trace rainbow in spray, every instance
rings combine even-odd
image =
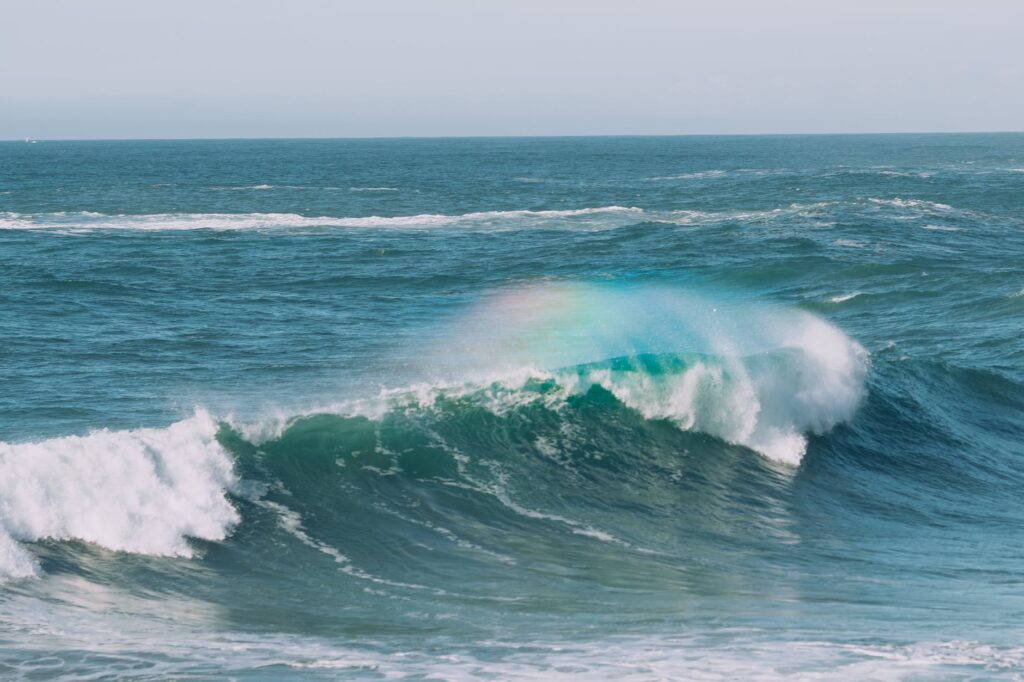
[[[458,322],[427,355],[427,367],[449,386],[451,377],[462,375],[470,387],[492,382],[522,401],[526,379],[552,381],[558,389],[544,393],[544,401],[556,401],[600,387],[648,419],[665,419],[683,429],[699,431],[754,450],[774,460],[796,466],[805,452],[807,433],[821,434],[852,417],[863,397],[868,358],[865,349],[834,326],[806,311],[699,294],[668,286],[551,282],[520,286],[492,294]]]

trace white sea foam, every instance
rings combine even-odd
[[[890,167],[881,166],[879,167],[875,167],[867,171],[869,173],[876,173],[882,175],[894,177],[909,177],[930,178],[935,173],[924,171],[907,171],[895,170]]]
[[[128,215],[110,215],[87,212],[66,212],[35,214],[0,213],[0,229],[101,230],[139,230],[162,231],[185,230],[238,230],[296,228],[426,228],[461,225],[500,226],[506,223],[511,227],[519,227],[532,222],[568,220],[591,217],[637,216],[644,212],[639,207],[605,206],[562,210],[520,210],[475,212],[457,215],[423,214],[408,216],[376,216],[354,217],[310,216],[287,213],[196,213]]]
[[[689,226],[717,225],[724,222],[747,223],[772,223],[794,218],[813,219],[816,226],[832,226],[833,222],[821,222],[831,209],[843,202],[820,201],[809,203],[793,203],[776,207],[714,211],[687,209],[644,209],[637,207],[613,205],[570,209],[477,211],[461,214],[425,214],[390,216],[308,216],[292,213],[174,213],[127,215],[115,215],[90,212],[0,213],[0,229],[43,230],[71,233],[105,230],[173,231],[180,230],[241,231],[246,230],[350,228],[355,229],[424,229],[462,227],[470,229],[511,230],[538,227],[605,229],[627,226],[642,221]],[[916,200],[867,198],[854,201],[855,205],[883,206],[901,209],[893,218],[908,220],[932,214],[946,219],[957,211],[946,204]],[[349,192],[386,192],[399,190],[389,187],[352,187]]]
[[[662,215],[655,215],[651,217],[666,222],[687,225],[693,225],[714,224],[724,222],[759,223],[765,223],[793,217],[809,218],[818,216],[825,209],[835,203],[824,201],[811,203],[795,203],[775,208],[725,211],[677,210],[668,212]]]
[[[704,171],[700,171],[685,173],[677,175],[665,176],[658,176],[647,178],[647,180],[654,181],[663,181],[693,179],[702,179],[717,178],[726,176],[728,172],[724,170],[708,170]]]
[[[12,674],[19,678],[40,677],[41,672],[53,674],[54,651],[96,652],[109,669],[126,670],[146,679],[217,678],[291,668],[295,675],[327,674],[384,679],[442,679],[464,682],[486,679],[531,681],[608,680],[627,682],[657,680],[747,680],[763,682],[795,680],[1019,679],[1024,663],[1024,647],[995,645],[977,641],[922,641],[905,644],[864,644],[839,641],[786,639],[749,628],[712,628],[697,632],[684,626],[671,635],[481,640],[476,647],[455,647],[445,656],[428,647],[406,647],[396,652],[360,641],[225,629],[211,625],[212,605],[178,595],[173,602],[147,599],[113,590],[102,597],[119,608],[70,609],[66,606],[19,595],[7,599],[2,622],[7,643],[15,650],[37,654],[11,665]],[[181,603],[171,619],[153,617]]]
[[[73,436],[28,443],[0,443],[0,577],[13,578],[34,575],[40,570],[30,552],[20,543],[47,539],[87,541],[112,550],[162,556],[192,556],[187,537],[221,541],[240,518],[225,496],[236,480],[231,458],[216,441],[217,424],[209,414],[199,410],[194,416],[162,429],[140,429],[128,431],[98,430],[83,436]]]
[[[808,433],[823,433],[852,417],[862,397],[866,358],[863,349],[825,322],[808,315],[793,331],[782,347],[793,352],[783,360],[760,363],[726,353],[719,359],[694,363],[679,374],[655,376],[636,370],[615,371],[598,369],[565,379],[566,387],[574,394],[585,392],[593,385],[600,385],[648,419],[667,419],[683,430],[700,431],[755,450],[771,459],[791,465],[799,464],[806,450]]]
[[[615,680],[621,682],[647,680],[699,680],[703,681],[742,680],[773,682],[784,680],[831,680],[992,679],[1018,680],[1024,657],[1024,647],[998,647],[971,641],[922,642],[908,645],[861,645],[835,642],[743,638],[744,633],[684,634],[645,638],[611,638],[598,641],[544,641],[525,646],[504,642],[483,642],[492,656],[482,659],[468,654],[431,658],[411,652],[400,657],[340,650],[336,655],[288,664],[296,668],[352,670],[361,667],[381,676],[399,678],[415,673],[462,681],[485,679],[544,680]]]
[[[956,210],[950,205],[933,201],[914,199],[903,199],[898,197],[890,199],[876,198],[868,198],[868,202],[876,205],[902,209],[913,209],[924,212],[946,214]]]

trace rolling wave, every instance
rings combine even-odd
[[[203,410],[164,429],[106,430],[34,443],[0,444],[0,576],[7,580],[41,575],[36,543],[76,540],[114,551],[158,557],[193,557],[196,542],[229,542],[239,527],[268,514],[280,533],[325,557],[354,579],[406,589],[429,588],[359,568],[344,545],[357,539],[323,527],[324,518],[353,514],[367,538],[392,533],[390,517],[429,531],[471,556],[510,566],[522,559],[523,545],[504,547],[453,531],[446,523],[478,528],[510,514],[551,536],[538,547],[565,534],[632,552],[658,554],[650,527],[634,536],[604,525],[594,513],[619,495],[621,504],[635,505],[670,480],[686,481],[696,499],[692,513],[717,510],[709,521],[697,515],[686,521],[696,533],[704,523],[716,530],[727,515],[743,528],[772,521],[763,508],[771,498],[738,501],[734,487],[773,487],[778,478],[795,476],[810,434],[824,434],[843,421],[854,420],[825,452],[842,460],[851,484],[877,486],[890,514],[900,510],[892,490],[904,490],[909,502],[922,488],[936,488],[953,507],[952,490],[966,486],[1015,494],[1003,468],[962,470],[955,461],[931,461],[926,449],[904,461],[885,455],[873,444],[880,437],[913,453],[932,439],[957,439],[960,428],[928,395],[956,393],[970,411],[1000,400],[1011,410],[1024,407],[1024,387],[999,376],[886,356],[887,378],[854,419],[864,388],[847,382],[856,376],[823,376],[811,361],[791,349],[744,359],[742,368],[716,357],[675,355],[625,357],[481,384],[412,387],[385,391],[374,398],[250,424],[215,418]],[[389,509],[387,494],[373,481],[392,479],[400,492],[412,486],[437,501],[429,486],[475,496],[472,506],[457,505],[439,517],[399,505]],[[909,389],[923,398],[920,406],[904,402]],[[926,514],[925,508],[907,508],[901,514]],[[566,505],[566,484],[578,500]],[[767,402],[759,412],[749,406],[760,399]],[[621,490],[607,488],[609,475]],[[767,525],[764,533],[784,532]]]
[[[73,539],[93,543],[112,550],[160,556],[190,557],[193,552],[185,537],[222,541],[239,518],[226,496],[236,481],[232,460],[216,440],[217,422],[201,410],[192,417],[162,429],[122,431],[97,430],[89,434],[21,444],[0,443],[0,576],[25,578],[39,573],[36,561],[19,542]]]
[[[3,501],[3,532],[0,536],[0,574],[10,579],[38,575],[37,562],[21,543],[45,540],[81,540],[113,550],[156,556],[192,556],[187,538],[216,541],[225,539],[240,519],[228,498],[241,490],[236,458],[255,451],[285,451],[317,461],[309,439],[330,443],[338,455],[359,456],[363,451],[377,454],[362,465],[388,468],[388,451],[408,451],[437,429],[459,424],[465,429],[455,440],[469,439],[468,458],[485,454],[486,431],[498,420],[553,457],[568,446],[558,433],[545,435],[547,424],[575,425],[590,437],[601,439],[599,420],[629,413],[637,429],[657,428],[661,422],[681,430],[704,433],[789,465],[797,465],[807,445],[805,433],[822,433],[851,416],[860,398],[859,367],[849,376],[827,376],[799,352],[784,352],[738,361],[715,357],[674,355],[626,357],[549,372],[530,371],[500,381],[391,389],[374,398],[328,407],[276,421],[247,424],[217,421],[203,410],[164,429],[107,431],[30,443],[0,445],[0,497]],[[414,435],[386,449],[370,435],[395,420],[411,420]],[[517,513],[541,515],[569,525],[575,533],[609,539],[609,534],[560,517],[525,511],[498,490],[488,491]],[[301,522],[282,507],[275,507],[284,528],[307,544],[320,548],[302,531]],[[597,410],[597,422],[579,411]]]
[[[450,590],[417,581],[413,564],[402,573],[381,564],[374,546],[404,523],[487,565],[510,566],[550,551],[551,543],[598,543],[609,551],[655,555],[662,551],[647,517],[602,513],[606,505],[686,516],[673,521],[697,535],[742,529],[730,542],[756,542],[757,533],[787,541],[767,510],[777,489],[801,474],[811,443],[818,443],[812,470],[828,457],[855,489],[888,490],[884,510],[896,510],[898,497],[933,486],[954,509],[951,482],[1003,493],[1005,470],[962,470],[955,461],[935,461],[927,442],[960,442],[963,416],[943,412],[946,395],[956,395],[964,410],[998,420],[991,405],[1024,406],[1024,389],[1006,377],[905,358],[899,351],[880,351],[875,358],[837,328],[807,311],[740,301],[714,300],[668,288],[546,283],[495,292],[423,344],[422,362],[439,376],[275,418],[214,415],[203,409],[165,428],[94,431],[85,435],[0,446],[0,576],[8,580],[47,574],[53,547],[76,541],[108,551],[188,559],[210,543],[245,544],[238,550],[259,555],[286,541],[324,560],[351,579],[399,590]],[[520,529],[524,538],[506,546],[483,528]],[[404,498],[411,494],[441,507],[432,513]],[[683,484],[693,508],[676,509]],[[915,455],[904,460],[885,454],[893,446]],[[668,484],[667,500],[646,499]],[[888,483],[875,469],[907,479]],[[905,514],[934,513],[918,506]]]
[[[242,518],[230,500],[246,491],[245,480],[272,483],[245,462],[283,450],[307,467],[326,447],[332,463],[341,455],[381,471],[397,465],[390,453],[419,453],[419,468],[455,467],[454,478],[481,490],[515,513],[563,524],[575,534],[630,545],[607,532],[561,514],[533,510],[515,501],[498,481],[486,482],[464,470],[492,456],[494,429],[513,434],[545,457],[559,458],[582,442],[601,453],[621,447],[607,431],[608,422],[631,423],[632,441],[642,442],[663,429],[703,434],[726,446],[748,449],[785,466],[799,466],[811,434],[822,434],[853,417],[864,396],[868,362],[865,350],[827,322],[802,311],[717,302],[654,287],[617,289],[593,285],[549,284],[501,291],[448,330],[442,349],[423,353],[426,361],[446,376],[286,417],[245,423],[227,417],[219,420],[203,410],[164,429],[98,430],[87,435],[0,446],[0,501],[3,521],[0,536],[0,574],[13,578],[37,575],[40,568],[25,544],[46,540],[80,540],[113,550],[158,556],[191,557],[189,538],[215,542],[226,538]],[[262,503],[292,536],[343,563],[344,556],[307,534],[300,519],[278,501]],[[398,422],[405,424],[403,437],[385,448],[376,434]]]

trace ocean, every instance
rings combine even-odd
[[[526,680],[1023,679],[1024,651],[1024,134],[938,135],[0,142],[0,678],[9,679],[197,680],[362,679]]]

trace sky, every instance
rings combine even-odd
[[[0,0],[0,139],[307,137],[1001,131],[1024,129],[1024,2],[1017,0],[201,0]]]

